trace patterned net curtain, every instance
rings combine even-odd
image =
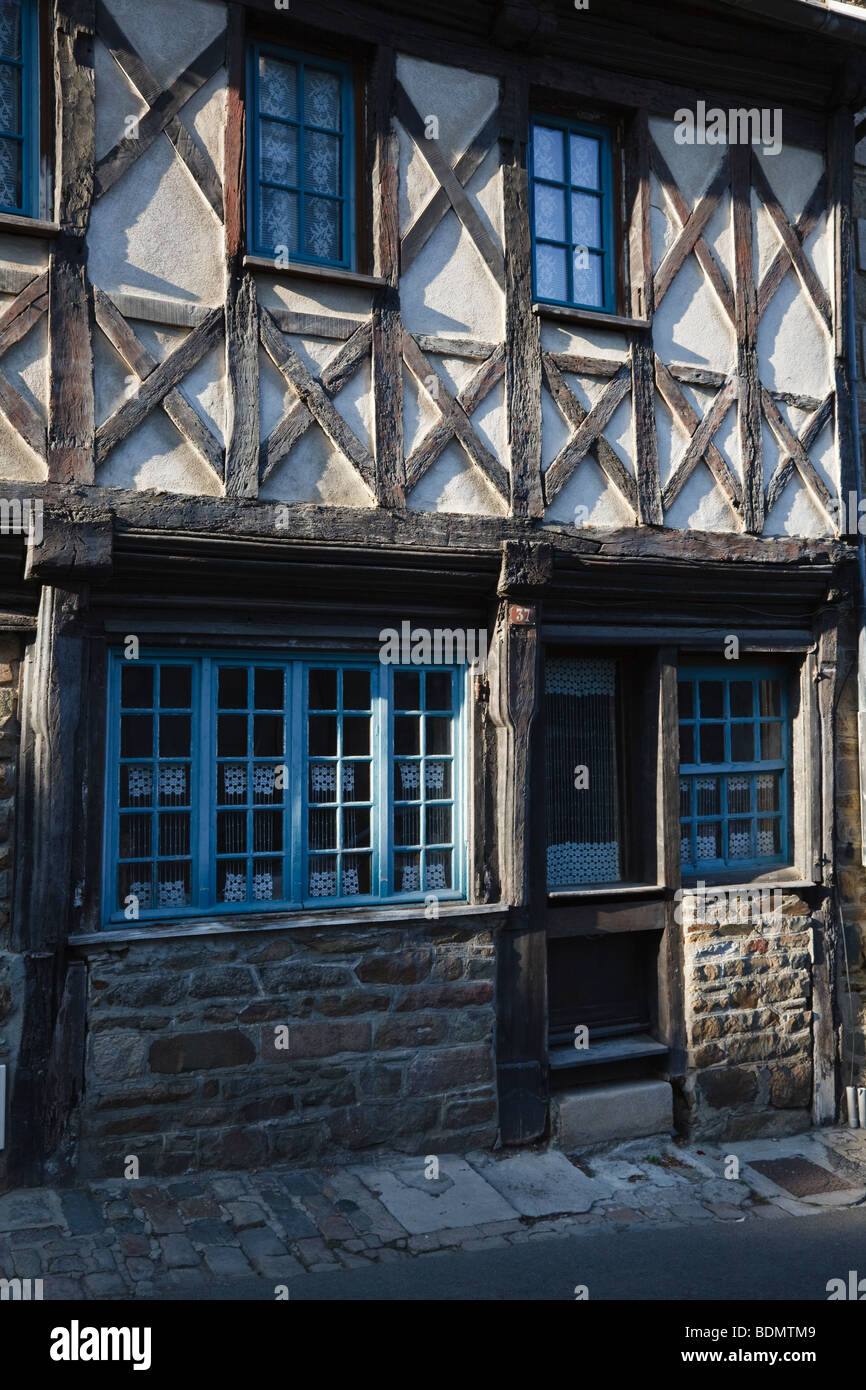
[[[547,824],[547,879],[549,888],[617,881],[621,878],[621,841],[617,770],[616,724],[616,662],[611,659],[568,658],[547,660],[545,671]],[[588,770],[588,786],[577,788],[575,769],[582,767]]]

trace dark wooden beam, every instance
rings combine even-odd
[[[744,483],[743,522],[746,531],[760,534],[763,529],[765,512],[763,482],[762,419],[757,343],[757,298],[754,269],[750,176],[752,153],[750,146],[735,145],[730,150],[733,210],[735,278],[734,292],[737,351],[738,422]]]
[[[829,121],[827,158],[829,173],[828,203],[833,240],[832,330],[837,450],[840,463],[840,489],[843,497],[857,487],[853,434],[854,424],[850,377],[853,345],[850,340],[848,305],[848,287],[853,273],[851,213],[853,194],[854,139],[850,109],[844,106],[833,111]]]
[[[374,290],[372,329],[372,381],[373,385],[375,484],[377,502],[384,507],[405,506],[405,478],[403,424],[402,330],[399,291],[401,251],[399,232],[399,141],[392,122],[395,94],[395,56],[391,46],[379,46],[370,80],[370,121],[368,165],[372,170],[373,197],[373,273],[388,283]]]

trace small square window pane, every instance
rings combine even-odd
[[[759,857],[778,857],[781,853],[781,818],[768,818],[758,820],[757,851]]]
[[[564,133],[560,130],[536,125],[533,130],[532,147],[533,172],[535,177],[564,182],[565,177],[563,152],[564,148]]]
[[[21,7],[20,0],[3,0],[0,4],[0,53],[5,57],[16,59],[21,57]]]
[[[566,259],[566,249],[537,242],[535,250],[536,278],[537,292],[540,298],[564,301],[568,298]]]
[[[337,721],[335,716],[310,716],[309,721],[309,753],[313,756],[337,756]]]
[[[314,803],[332,803],[337,801],[337,788],[338,768],[336,763],[325,763],[311,762],[309,766],[309,802]]]
[[[444,850],[436,850],[429,853],[426,860],[426,877],[425,890],[429,892],[435,892],[440,889],[445,890],[452,888],[452,856],[450,851]]]
[[[283,764],[267,763],[257,763],[253,769],[253,801],[259,804],[278,802],[285,799],[285,790],[287,782],[287,770]]]
[[[750,723],[739,723],[733,722],[731,726],[731,761],[736,762],[748,762],[753,761],[755,754],[754,724]]]
[[[247,720],[245,715],[222,715],[218,720],[217,740],[218,756],[225,757],[247,756]]]
[[[715,764],[725,761],[724,740],[724,727],[720,724],[701,724],[700,729],[700,762]]]
[[[319,709],[336,710],[338,706],[337,683],[337,672],[333,670],[310,670],[308,677],[308,699],[310,709]]]
[[[748,814],[752,809],[751,794],[751,777],[744,775],[732,775],[727,778],[727,808],[729,816]]]
[[[153,756],[153,717],[149,715],[124,715],[121,720],[121,756],[136,758]]]
[[[406,893],[419,892],[421,888],[421,857],[418,851],[395,855],[395,877],[394,888],[397,893]]]
[[[247,868],[245,860],[241,859],[231,860],[219,860],[216,871],[217,885],[217,898],[220,903],[243,902],[247,901]]]
[[[189,666],[164,665],[160,668],[159,695],[161,708],[188,709],[191,704],[192,672]]]
[[[218,800],[220,804],[229,805],[246,802],[248,791],[247,769],[245,764],[236,764],[226,763],[219,765],[218,776]]]
[[[306,124],[325,128],[332,131],[339,131],[341,127],[341,77],[335,73],[306,66],[304,73],[304,120]]]
[[[754,715],[753,700],[753,685],[751,681],[732,681],[729,686],[730,694],[730,713],[732,717],[750,717]]]
[[[247,816],[245,811],[229,811],[217,813],[217,854],[245,854],[247,850]]]
[[[582,246],[601,248],[602,244],[601,219],[601,199],[591,194],[581,192],[571,194],[572,212],[572,229],[571,238],[572,242]]]
[[[362,756],[370,753],[371,719],[365,716],[344,716],[343,725],[343,754],[350,756]]]
[[[305,244],[306,254],[324,260],[337,260],[341,258],[341,232],[342,202],[338,200],[313,197],[308,197],[305,202]]]
[[[756,779],[757,787],[757,808],[759,812],[778,811],[781,805],[781,777],[779,773],[759,774]]]
[[[253,853],[272,853],[279,852],[282,847],[283,821],[283,814],[280,809],[274,810],[256,810],[253,815]]]
[[[370,856],[366,854],[345,854],[343,858],[341,891],[343,896],[369,895],[371,891],[371,867]]]
[[[305,137],[305,188],[309,191],[339,195],[341,191],[341,137],[310,130]]]
[[[271,55],[259,54],[259,67],[260,108],[263,113],[280,116],[286,119],[296,119],[298,115],[298,69],[295,63],[281,60]]]
[[[684,764],[690,764],[695,762],[695,736],[694,727],[690,725],[681,725],[679,733],[680,741],[680,761]]]
[[[159,815],[158,853],[160,857],[187,856],[190,851],[190,818],[188,812],[167,812]]]
[[[396,806],[394,813],[394,841],[396,845],[401,846],[416,845],[420,843],[420,808],[416,806]]]
[[[420,737],[420,716],[397,716],[394,721],[394,745],[396,754],[418,754],[421,748]]]
[[[21,143],[0,137],[0,206],[14,209],[22,206],[21,151]]]
[[[144,766],[126,765],[121,767],[120,782],[120,806],[138,808],[153,806],[153,769],[149,764]]]
[[[119,856],[124,859],[151,858],[151,815],[125,815],[120,817]]]
[[[596,189],[600,188],[599,167],[599,156],[600,144],[598,140],[581,134],[570,134],[570,163],[572,184],[585,188]]]
[[[696,836],[696,862],[715,861],[722,858],[721,849],[721,825],[717,822],[698,822]]]
[[[699,687],[700,712],[701,718],[722,718],[724,714],[723,685],[722,681],[701,681]]]
[[[425,701],[427,710],[450,711],[452,702],[452,689],[453,677],[450,671],[428,672],[425,677]]]
[[[719,779],[715,777],[699,777],[695,779],[696,797],[696,813],[700,816],[714,816],[721,814],[720,791]]]
[[[583,246],[577,246],[573,252],[573,297],[575,303],[592,307],[602,307],[604,303],[603,276],[603,257],[595,252],[589,251]]]
[[[161,909],[189,906],[190,901],[191,868],[188,862],[177,861],[158,865],[157,894],[156,906]]]
[[[164,763],[159,766],[157,774],[158,802],[160,807],[168,806],[175,807],[189,805],[190,790],[189,769],[188,764],[178,764]]]
[[[450,805],[434,805],[425,807],[425,842],[429,844],[449,844],[452,838],[452,809]]]
[[[253,862],[252,885],[252,895],[254,901],[279,901],[284,899],[282,859],[278,858],[271,859],[257,859]]]
[[[761,725],[761,756],[762,760],[782,759],[782,723],[773,722]]]
[[[136,863],[120,865],[118,871],[118,906],[122,908],[130,905],[127,900],[131,898],[135,898],[139,912],[148,911],[155,907],[152,876],[152,868],[150,864]]]
[[[260,124],[260,154],[261,176],[264,181],[295,187],[299,187],[298,152],[298,128],[263,119]]]
[[[309,894],[311,898],[334,897],[338,894],[337,871],[337,859],[335,855],[314,855],[309,859]]]
[[[428,758],[425,762],[424,771],[424,782],[427,801],[449,798],[452,793],[452,768],[451,761],[446,759],[440,760]]]
[[[308,811],[308,827],[309,847],[311,851],[326,849],[335,849],[337,845],[337,809],[311,808]]]
[[[541,183],[536,183],[534,191],[535,199],[535,230],[538,237],[564,242],[566,238],[565,199],[565,190],[560,187],[554,187]]]
[[[420,677],[418,673],[401,671],[394,674],[394,691],[395,709],[400,710],[418,710],[421,706]]]
[[[245,709],[247,705],[248,677],[246,669],[235,667],[220,667],[218,681],[218,705],[220,709]]]
[[[343,762],[342,767],[342,790],[344,802],[362,802],[370,800],[370,778],[371,766],[369,762],[361,761],[357,762]]]
[[[758,690],[759,702],[759,712],[761,716],[779,716],[781,712],[781,683],[777,680],[762,680],[759,684]]]
[[[5,133],[18,134],[22,133],[21,114],[21,69],[0,62],[0,129]]]
[[[451,752],[451,720],[439,717],[428,717],[426,724],[426,754],[447,754]]]
[[[254,705],[256,709],[283,710],[283,692],[284,676],[282,670],[270,668],[256,668],[254,672]]]
[[[684,681],[678,682],[678,709],[680,717],[686,719],[694,718],[694,686],[692,682]]]
[[[134,662],[123,665],[121,672],[121,693],[123,708],[151,708],[153,704],[154,671],[152,667]]]
[[[343,709],[348,710],[369,710],[371,706],[371,692],[370,673],[366,671],[358,671],[349,669],[343,672]]]
[[[395,762],[394,771],[394,795],[396,800],[409,801],[420,801],[421,793],[422,763],[418,760]]]
[[[286,247],[290,253],[299,251],[298,194],[287,192],[281,189],[263,186],[261,190],[260,231],[260,243],[262,247],[274,250],[278,247]]]
[[[754,858],[755,854],[752,824],[750,820],[730,820],[728,826],[728,859],[745,859]]]
[[[371,817],[370,808],[348,808],[343,811],[343,848],[348,849],[355,849],[369,847],[371,842]]]

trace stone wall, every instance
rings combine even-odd
[[[14,809],[16,764],[19,744],[18,695],[22,652],[19,638],[0,635],[0,1064],[7,1065],[7,1116],[14,1063],[19,1043],[22,1017],[23,964],[20,956],[10,951],[14,838]],[[7,1148],[0,1151],[0,1192],[6,1188]]]
[[[491,1145],[498,1130],[494,1066],[494,931],[500,917],[488,915],[477,919],[441,920],[270,930],[252,927],[230,933],[112,943],[110,934],[88,953],[88,1039],[80,1156],[80,1171],[89,1176],[122,1176],[127,1155],[137,1155],[142,1176],[331,1159],[379,1146],[421,1154]]]
[[[811,950],[812,923],[806,904],[796,897],[780,895],[781,915],[753,917],[740,923],[737,911],[721,922],[691,922],[685,927],[685,972],[689,1073],[686,1089],[690,1132],[697,1138],[735,1140],[753,1136],[794,1133],[809,1127],[812,1097]]]

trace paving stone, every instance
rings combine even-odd
[[[59,1215],[56,1199],[48,1189],[33,1189],[10,1192],[0,1196],[0,1232],[9,1232],[55,1226]]]
[[[491,1156],[473,1157],[473,1168],[506,1199],[512,1209],[510,1213],[502,1213],[502,1219],[508,1219],[515,1211],[524,1216],[535,1217],[561,1212],[587,1212],[595,1202],[614,1195],[613,1182],[588,1177],[561,1153],[552,1150],[544,1153],[521,1153],[499,1160]]]
[[[439,1236],[435,1233],[428,1233],[410,1237],[408,1241],[408,1249],[413,1252],[416,1253],[438,1249],[440,1245]]]
[[[180,1200],[178,1204],[179,1211],[186,1221],[201,1219],[211,1219],[220,1217],[220,1208],[216,1200],[208,1197],[195,1197]]]
[[[712,1212],[718,1219],[725,1221],[743,1221],[747,1219],[745,1212],[740,1208],[728,1203],[718,1202],[704,1203],[708,1210]]]
[[[212,1180],[211,1185],[213,1192],[219,1200],[240,1198],[247,1192],[246,1185],[240,1178],[220,1178]]]
[[[770,1221],[783,1218],[788,1214],[772,1202],[756,1204],[750,1209],[753,1215],[761,1219]]]
[[[77,1190],[69,1190],[61,1192],[60,1199],[63,1213],[68,1226],[73,1235],[81,1235],[102,1230],[104,1222],[98,1203],[85,1193]]]
[[[305,1213],[294,1206],[287,1206],[276,1211],[275,1215],[278,1224],[290,1241],[307,1237],[317,1237],[317,1228],[311,1219]],[[355,1231],[352,1226],[351,1232],[354,1237]]]
[[[254,1202],[248,1201],[224,1202],[225,1209],[229,1215],[234,1229],[238,1231],[266,1225],[266,1214],[262,1206]]]
[[[185,1235],[171,1234],[161,1238],[159,1242],[165,1263],[168,1268],[185,1268],[194,1267],[199,1264],[200,1259],[191,1242]]]
[[[512,1220],[486,1223],[479,1228],[481,1235],[486,1236],[490,1236],[505,1235],[522,1228],[522,1223],[517,1219]]]
[[[338,1250],[339,1262],[348,1269],[354,1268],[363,1267],[368,1263],[363,1257],[344,1250]]]
[[[336,1262],[322,1239],[303,1239],[296,1243],[297,1249],[305,1265],[309,1268],[317,1263],[332,1264]]]
[[[482,1228],[477,1226],[470,1226],[466,1227],[441,1230],[435,1233],[440,1247],[449,1247],[461,1245],[467,1239],[482,1236]]]
[[[629,1223],[641,1221],[643,1218],[640,1212],[634,1209],[624,1206],[608,1207],[605,1212],[606,1218],[615,1222],[625,1222]]]
[[[218,1246],[205,1247],[203,1252],[205,1263],[213,1274],[234,1277],[252,1276],[253,1272],[251,1265],[242,1251],[238,1247]]]
[[[236,1245],[236,1235],[225,1221],[205,1219],[191,1223],[185,1231],[188,1238],[202,1245]]]
[[[244,1230],[240,1235],[240,1245],[250,1260],[257,1266],[260,1259],[266,1257],[284,1256],[288,1253],[284,1244],[269,1227]]]
[[[319,1230],[324,1239],[341,1242],[353,1239],[355,1235],[355,1230],[342,1215],[335,1214],[319,1220],[318,1224]]]
[[[303,1171],[280,1174],[280,1182],[288,1194],[292,1196],[313,1196],[321,1193],[323,1180],[321,1176],[310,1172]]]
[[[126,1292],[126,1286],[119,1273],[98,1272],[87,1274],[82,1281],[87,1296],[94,1298],[108,1298],[116,1296],[123,1296]]]
[[[696,1202],[691,1201],[687,1202],[670,1203],[670,1209],[675,1219],[682,1222],[689,1222],[707,1220],[711,1219],[711,1214]]]
[[[515,1208],[465,1160],[446,1154],[439,1159],[439,1179],[429,1180],[424,1177],[424,1164],[417,1159],[404,1162],[390,1171],[370,1168],[356,1170],[357,1174],[368,1188],[377,1194],[384,1206],[410,1235],[514,1218]]]
[[[367,1247],[364,1240],[359,1238],[354,1239],[344,1242],[344,1249],[351,1253],[358,1253]]]
[[[174,1200],[202,1197],[205,1191],[203,1184],[199,1181],[191,1180],[185,1180],[178,1182],[173,1182],[168,1185],[168,1190]]]
[[[119,1249],[128,1257],[144,1257],[150,1254],[150,1239],[144,1235],[122,1234],[118,1238]]]
[[[264,1256],[254,1261],[256,1268],[263,1277],[273,1279],[278,1282],[296,1277],[305,1273],[304,1266],[290,1255],[286,1254],[281,1256]]]
[[[462,1248],[465,1252],[483,1251],[502,1247],[506,1247],[508,1243],[504,1237],[500,1236],[471,1239],[463,1243]]]
[[[132,1205],[128,1201],[122,1200],[111,1200],[106,1203],[105,1210],[105,1216],[108,1221],[115,1221],[132,1218]]]
[[[144,1209],[153,1232],[158,1235],[177,1234],[183,1233],[185,1228],[183,1220],[175,1205],[164,1202],[156,1202],[146,1204]]]
[[[94,1250],[89,1256],[82,1257],[89,1272],[104,1271],[112,1271],[116,1269],[116,1261],[111,1251],[104,1249]]]

